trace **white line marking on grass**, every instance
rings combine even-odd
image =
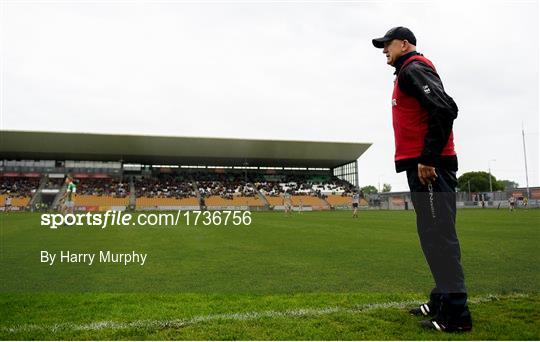
[[[180,328],[199,323],[223,320],[248,321],[263,318],[281,318],[308,317],[319,316],[338,313],[347,313],[354,314],[379,309],[403,309],[412,306],[421,304],[421,301],[402,301],[400,302],[389,302],[383,303],[361,304],[350,307],[305,308],[281,311],[268,311],[237,313],[232,313],[201,315],[183,319],[161,320],[139,320],[128,322],[102,321],[83,324],[71,323],[63,323],[46,325],[32,324],[25,324],[0,328],[3,332],[14,333],[19,333],[37,331],[48,331],[52,332],[65,331],[96,331],[108,329],[116,330],[129,329],[150,329]],[[495,295],[491,295],[480,296],[469,299],[469,303],[476,304],[495,301],[503,299],[522,298],[528,297],[528,294]]]

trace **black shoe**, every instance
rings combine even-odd
[[[430,302],[423,304],[416,308],[410,309],[409,312],[412,315],[416,316],[433,317],[437,314],[437,308],[433,305],[431,301]]]
[[[461,314],[457,315],[450,315],[443,312],[439,314],[434,318],[430,320],[425,320],[418,322],[421,326],[428,329],[432,329],[443,332],[466,332],[472,330],[472,321],[470,313],[467,307]]]

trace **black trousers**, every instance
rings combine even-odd
[[[446,298],[455,305],[466,305],[466,291],[463,271],[461,263],[461,254],[459,242],[455,227],[456,211],[456,195],[455,190],[457,183],[456,172],[437,168],[436,172],[439,177],[429,185],[422,185],[419,178],[417,169],[407,170],[407,176],[411,194],[411,198],[416,212],[417,228],[421,246],[435,282],[435,287],[432,291],[431,299],[438,298],[440,294],[443,299]]]

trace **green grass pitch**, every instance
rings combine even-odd
[[[360,211],[360,219],[352,219],[349,211],[297,213],[288,218],[281,212],[254,213],[250,227],[138,227],[101,229],[93,228],[68,228],[53,230],[41,227],[39,214],[19,213],[1,214],[0,339],[190,339],[319,340],[394,339],[480,340],[489,339],[540,340],[540,243],[540,210],[458,210],[457,225],[474,323],[473,331],[466,334],[445,334],[423,330],[417,326],[418,319],[408,315],[406,309],[425,300],[433,284],[417,239],[414,213],[410,211]],[[145,266],[132,265],[96,264],[90,266],[75,264],[45,265],[39,261],[40,250],[58,251],[67,250],[79,252],[94,252],[105,250],[126,252],[134,250],[149,254]]]

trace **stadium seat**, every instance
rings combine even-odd
[[[322,207],[327,207],[327,204],[321,199],[317,197],[313,196],[292,196],[292,202],[293,206],[299,206],[301,202],[303,206]]]
[[[352,203],[352,196],[346,196],[332,195],[328,195],[327,200],[332,206],[336,206],[351,205]]]
[[[328,203],[332,206],[338,206],[351,205],[352,203],[352,196],[351,196],[350,196],[328,195],[327,199]],[[368,206],[368,202],[363,198],[361,198],[360,201],[359,205],[362,206]]]
[[[264,206],[265,204],[261,199],[257,197],[253,197],[237,196],[232,199],[225,199],[219,196],[210,196],[207,198],[205,198],[205,202],[206,206]]]
[[[16,197],[12,198],[12,202],[11,205],[14,206],[27,206],[31,199],[31,197],[26,196],[24,197]],[[8,195],[0,195],[0,206],[4,206],[5,204],[5,200],[7,196]]]
[[[129,203],[129,197],[120,198],[109,196],[84,195],[76,195],[74,200],[75,206],[127,206]]]
[[[198,206],[198,201],[196,197],[191,197],[179,199],[173,198],[146,197],[140,197],[136,199],[136,208],[144,207],[167,206]]]

